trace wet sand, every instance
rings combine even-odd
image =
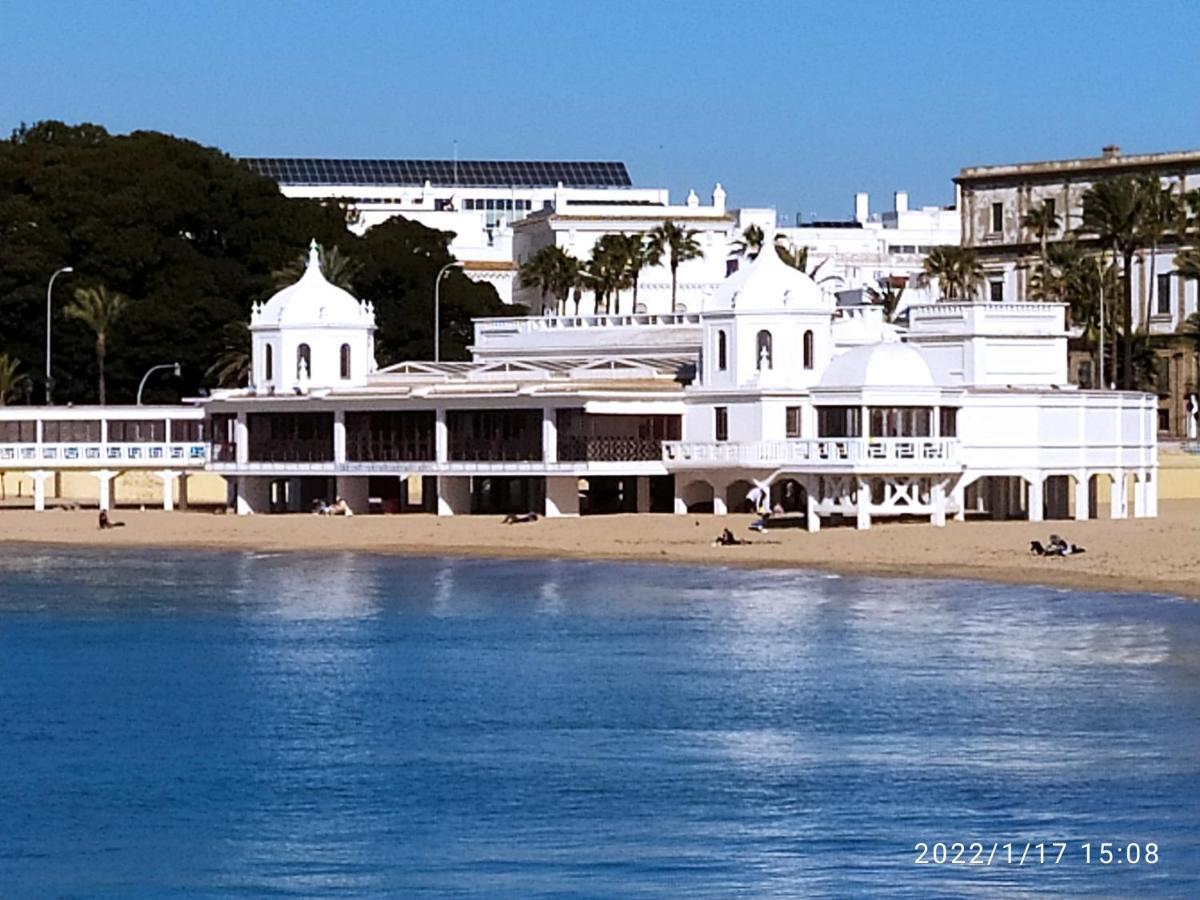
[[[878,523],[864,533],[849,527],[826,527],[815,536],[798,529],[754,533],[747,529],[754,516],[630,515],[541,520],[530,524],[504,525],[500,517],[368,516],[341,518],[301,515],[240,517],[207,513],[117,510],[112,517],[126,527],[100,532],[95,511],[0,509],[0,543],[13,553],[22,544],[65,545],[116,548],[209,548],[307,552],[349,551],[425,555],[642,560],[668,563],[810,568],[842,573],[978,579],[1119,591],[1164,593],[1200,598],[1197,550],[1200,545],[1200,501],[1163,501],[1158,519],[1030,522],[969,521],[935,529],[924,522]],[[1045,542],[1052,531],[1088,549],[1084,555],[1057,559],[1038,558],[1027,552],[1031,539]],[[750,544],[718,548],[711,543],[725,526]]]

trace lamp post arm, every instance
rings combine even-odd
[[[148,379],[153,372],[163,369],[173,368],[178,370],[179,366],[178,362],[175,363],[154,365],[142,377],[137,393],[135,406],[142,406],[142,397],[143,391]]]
[[[457,260],[446,264],[439,271],[435,279],[434,304],[434,333],[433,337],[434,359],[435,364],[440,361],[440,285],[443,278],[449,269],[463,266],[462,262]]]

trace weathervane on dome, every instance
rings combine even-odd
[[[320,270],[319,247],[314,237],[310,242],[308,262],[306,268],[310,269],[315,266],[319,272]]]

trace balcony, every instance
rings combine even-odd
[[[662,446],[663,462],[669,469],[737,467],[763,469],[798,468],[819,471],[875,471],[882,472],[919,471],[942,472],[961,468],[960,443],[956,438],[844,438],[804,439],[740,443],[667,441]]]
[[[560,434],[558,440],[558,459],[564,462],[589,462],[593,461],[618,462],[659,460],[662,455],[662,442],[658,440],[613,436],[565,436]]]

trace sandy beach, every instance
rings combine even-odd
[[[749,532],[750,516],[629,515],[547,520],[506,526],[499,517],[367,516],[336,518],[301,515],[240,517],[199,512],[117,511],[112,518],[126,523],[123,528],[100,532],[95,511],[0,509],[0,540],[12,553],[22,544],[126,548],[211,548],[306,552],[354,551],[422,555],[613,559],[674,563],[812,568],[842,573],[962,578],[1136,592],[1166,593],[1200,598],[1195,549],[1200,545],[1200,501],[1163,501],[1158,519],[1030,522],[952,522],[940,530],[919,522],[878,524],[863,533],[848,527],[827,527],[814,536],[800,530]],[[1028,554],[1029,540],[1045,540],[1054,531],[1087,549],[1086,555],[1045,560]],[[711,545],[723,526],[753,543],[728,548]]]

